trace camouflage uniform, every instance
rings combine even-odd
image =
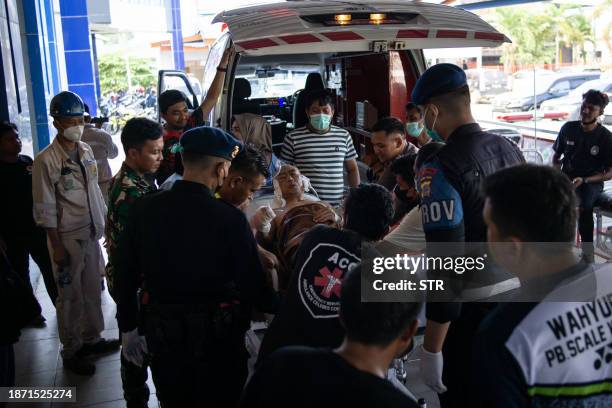
[[[109,291],[113,296],[115,269],[114,268],[113,261],[119,241],[124,230],[131,206],[136,199],[155,190],[144,178],[140,176],[132,169],[124,163],[119,172],[113,177],[109,191],[109,197],[108,212],[105,235],[106,237],[106,245],[108,256],[108,262],[106,266],[106,274]]]
[[[136,199],[155,190],[144,178],[140,176],[124,162],[120,170],[111,181],[109,192],[108,213],[105,232],[108,261],[106,268],[107,283],[111,296],[117,301],[114,291],[115,287],[114,277],[119,275],[119,271],[114,269],[113,261],[116,259],[117,249],[120,243],[132,206]],[[121,352],[121,376],[124,395],[128,407],[138,407],[147,406],[150,392],[146,383],[148,376],[148,366],[146,362],[140,367],[126,360]]]

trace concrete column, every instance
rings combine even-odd
[[[64,47],[64,55],[66,66],[68,85],[68,90],[77,93],[89,107],[92,116],[97,115],[97,96],[92,51],[86,0],[60,0],[60,9]]]
[[[49,84],[47,52],[45,45],[47,40],[45,25],[46,8],[51,7],[51,0],[21,0],[19,10],[19,18],[24,48],[24,58],[27,90],[28,94],[34,153],[38,152],[48,145],[50,141],[50,132],[48,110],[48,93],[52,86]]]
[[[45,8],[45,29],[47,40],[48,69],[49,83],[50,87],[49,91],[51,95],[55,95],[61,91],[61,83],[59,71],[58,53],[57,48],[56,35],[54,19],[53,0],[47,0]]]

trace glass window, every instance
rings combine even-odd
[[[274,98],[291,96],[297,91],[304,88],[307,75],[313,72],[319,72],[319,67],[314,67],[307,69],[301,66],[299,70],[285,69],[269,69],[265,68],[257,69],[253,73],[249,74],[237,75],[237,77],[244,78],[248,80],[251,86],[251,99],[256,98]]]

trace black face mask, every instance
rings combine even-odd
[[[408,190],[402,190],[399,185],[396,185],[393,191],[396,197],[397,197],[399,201],[405,204],[412,204],[419,200],[416,199],[418,198],[410,198],[406,195],[410,191]]]

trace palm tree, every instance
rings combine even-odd
[[[593,14],[593,18],[596,19],[612,11],[612,0],[605,0],[596,7]],[[603,38],[610,52],[612,52],[612,20],[606,24],[603,30]]]
[[[594,44],[594,40],[590,23],[584,15],[580,14],[573,14],[560,21],[558,28],[559,38],[560,42],[571,48],[574,51],[578,51],[578,55],[582,57],[584,63],[586,63],[586,54],[584,51],[584,47],[585,43],[589,42]],[[575,62],[575,58],[576,52],[573,52],[573,58]]]

